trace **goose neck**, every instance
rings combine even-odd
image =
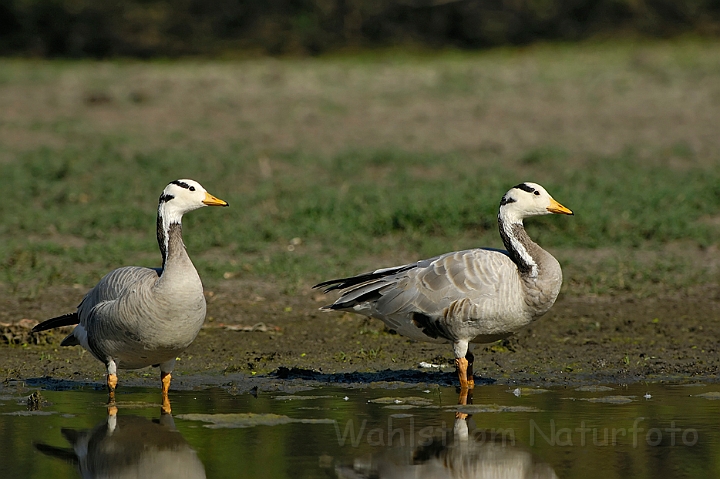
[[[521,276],[531,277],[535,278],[538,274],[538,263],[531,252],[538,248],[536,244],[530,239],[525,230],[521,219],[512,220],[504,217],[501,213],[498,217],[499,228],[501,237],[510,257],[517,266]]]
[[[163,273],[174,263],[188,258],[186,249],[182,239],[182,225],[179,218],[169,221],[159,211],[157,222],[157,238],[163,261]]]

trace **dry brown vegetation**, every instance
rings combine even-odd
[[[130,150],[190,144],[225,146],[238,142],[268,154],[291,150],[330,155],[352,148],[401,148],[415,151],[460,152],[470,158],[497,156],[509,162],[534,149],[552,146],[574,155],[612,155],[629,148],[641,149],[648,156],[683,145],[701,162],[714,161],[720,140],[717,131],[720,102],[720,64],[717,43],[688,40],[672,44],[656,43],[595,44],[582,47],[538,46],[525,49],[503,49],[488,53],[409,56],[390,54],[364,58],[266,59],[238,62],[120,63],[40,63],[3,60],[0,97],[3,116],[0,134],[6,159],[9,152],[47,145],[52,148],[98,135],[128,137]]]

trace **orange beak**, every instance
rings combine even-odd
[[[552,213],[556,214],[575,215],[572,211],[556,201],[552,197],[550,200],[550,206],[547,207],[547,210]]]
[[[229,206],[229,204],[225,201],[218,198],[206,192],[206,195],[204,200],[202,201],[204,205],[211,206]]]

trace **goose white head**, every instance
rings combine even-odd
[[[188,179],[182,179],[174,181],[167,185],[159,199],[157,222],[157,237],[163,260],[163,269],[167,261],[170,231],[173,224],[179,232],[183,214],[205,206],[228,206],[228,203],[208,193],[198,182]]]
[[[540,185],[532,182],[524,182],[510,189],[503,197],[501,201],[499,215],[505,222],[512,223],[522,223],[522,219],[533,216],[552,214],[559,214],[574,215],[572,211],[559,203]]]
[[[162,217],[165,224],[180,223],[183,215],[188,212],[206,206],[228,206],[228,203],[210,194],[196,181],[189,179],[180,179],[174,181],[167,185],[160,197],[158,209],[159,216]]]

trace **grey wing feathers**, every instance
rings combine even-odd
[[[128,286],[138,282],[144,278],[150,279],[159,277],[161,270],[153,269],[142,267],[123,267],[112,271],[102,278],[98,284],[86,294],[78,307],[78,311],[49,319],[40,323],[33,328],[31,332],[38,332],[64,326],[75,325],[80,322],[80,317],[79,312],[92,307],[102,302],[116,299]],[[71,339],[69,336],[63,343]],[[71,344],[61,344],[64,345],[73,345]]]
[[[88,310],[106,301],[113,301],[122,295],[124,291],[142,281],[153,281],[158,279],[160,275],[160,270],[143,267],[131,266],[115,269],[102,278],[95,287],[88,292],[78,307],[82,321],[85,317]]]
[[[450,253],[401,267],[387,269],[385,274],[370,273],[343,280],[344,288],[348,288],[337,301],[325,309],[352,309],[367,302],[373,315],[384,316],[401,313],[420,312],[430,314],[436,313],[450,306],[456,301],[468,299],[472,301],[497,295],[497,286],[503,282],[500,276],[517,271],[508,257],[504,252],[480,249],[475,249]]]
[[[94,356],[103,362],[106,356],[103,352],[103,348],[98,344],[98,339],[103,337],[120,338],[127,332],[120,316],[115,313],[115,309],[119,306],[118,300],[131,289],[142,288],[148,282],[152,283],[158,279],[161,271],[144,267],[131,266],[115,269],[102,278],[95,287],[87,293],[78,307],[79,325],[60,345],[67,346],[81,344],[92,352]]]
[[[316,284],[313,289],[327,286],[331,286],[324,290],[324,293],[339,289],[344,289],[380,278],[398,273],[417,267],[417,264],[409,264],[406,265],[380,269],[370,272],[360,274],[355,276],[330,280]]]
[[[446,254],[428,262],[424,267],[419,267],[405,278],[397,282],[396,287],[387,291],[377,302],[375,308],[381,315],[416,312],[433,315],[438,314],[458,301],[467,301],[474,303],[497,296],[499,285],[503,284],[501,277],[504,273],[517,271],[514,267],[508,268],[512,263],[507,256],[490,251],[475,249]]]
[[[78,307],[78,311],[49,319],[40,323],[33,328],[31,332],[38,332],[60,327],[79,324],[87,316],[87,312],[100,303],[116,299],[128,287],[143,279],[156,279],[160,274],[160,270],[141,267],[123,267],[112,271],[102,278],[98,284],[86,294]],[[64,339],[62,346],[78,344],[76,339],[71,335]]]

